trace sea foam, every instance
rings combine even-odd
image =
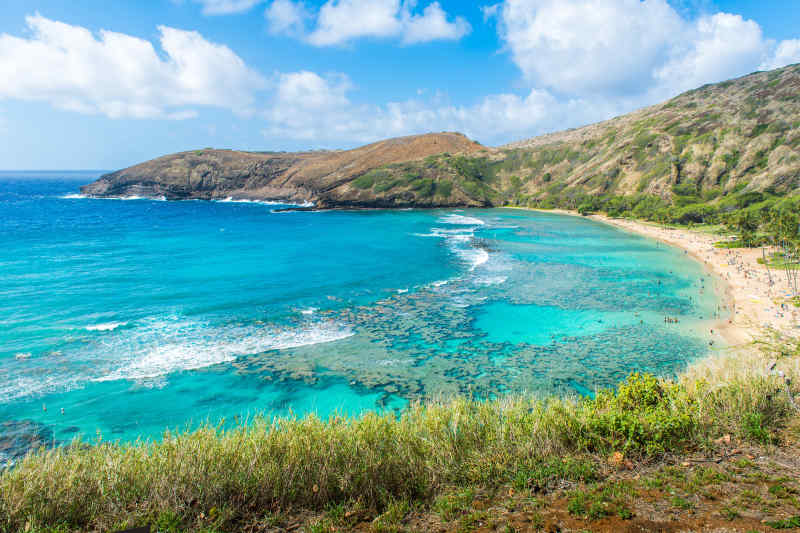
[[[218,203],[234,203],[253,204],[273,206],[279,205],[284,206],[289,206],[307,208],[316,205],[312,202],[295,203],[287,201],[269,200],[260,200],[239,198],[229,197],[222,199],[211,200]]]
[[[443,238],[452,252],[464,263],[468,265],[470,272],[489,261],[489,252],[473,244],[475,230],[486,223],[474,217],[451,213],[437,219],[437,223],[468,227],[445,228],[439,227],[432,227],[429,233],[415,233],[414,236]]]
[[[153,379],[180,370],[194,370],[232,361],[240,356],[272,350],[285,349],[340,340],[353,335],[352,330],[345,326],[327,322],[286,329],[280,329],[263,326],[216,327],[188,322],[167,320],[153,323],[150,327],[136,328],[119,341],[108,346],[118,355],[122,353],[123,364],[104,375],[94,378],[93,381],[136,380]]]
[[[127,325],[127,322],[110,322],[106,323],[101,323],[87,326],[84,328],[88,331],[112,331],[118,328],[118,327]]]
[[[104,200],[112,200],[131,201],[138,200],[161,201],[166,201],[166,196],[162,195],[156,197],[138,196],[140,195],[106,197],[94,196],[77,193],[73,193],[59,196],[60,199],[81,199]]]
[[[459,225],[483,225],[486,223],[478,218],[456,214],[449,214],[439,218],[438,222],[441,223]]]
[[[275,201],[234,198],[229,196],[223,199],[216,199],[211,201],[219,203],[237,203],[250,204],[271,205],[269,206],[278,205],[287,205],[286,202]]]

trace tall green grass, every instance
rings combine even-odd
[[[621,450],[627,457],[649,460],[670,452],[701,448],[727,432],[744,439],[761,441],[786,422],[792,412],[780,378],[763,372],[709,384],[707,377],[680,381],[667,381],[635,373],[613,390],[601,391],[594,398],[546,399],[512,397],[490,401],[460,399],[439,403],[413,405],[400,415],[368,413],[356,418],[335,417],[325,421],[313,416],[297,419],[257,420],[245,427],[222,431],[211,426],[180,434],[165,434],[161,441],[124,445],[109,443],[90,446],[79,443],[30,455],[0,475],[0,529],[8,532],[28,529],[103,530],[155,521],[196,530],[212,525],[222,528],[271,513],[300,508],[320,509],[351,500],[376,510],[398,501],[430,499],[442,486],[496,486],[532,475],[569,476],[574,466]]]

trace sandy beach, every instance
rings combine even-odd
[[[769,269],[756,261],[762,257],[762,248],[719,249],[713,245],[726,237],[683,229],[667,228],[653,224],[625,219],[612,218],[602,215],[590,215],[592,219],[643,235],[680,248],[699,261],[726,283],[728,300],[734,310],[730,319],[719,322],[719,332],[731,346],[746,344],[773,331],[789,337],[800,337],[800,309],[788,300],[792,295],[784,271]],[[574,216],[581,216],[574,212],[562,210],[547,210]]]

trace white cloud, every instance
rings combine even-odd
[[[763,70],[769,70],[796,63],[800,63],[800,39],[793,39],[789,40],[785,40],[779,43],[774,52],[759,68]]]
[[[451,22],[447,20],[447,15],[438,2],[433,2],[424,9],[421,15],[411,14],[407,4],[403,11],[402,18],[405,29],[402,34],[403,42],[408,43],[428,42],[435,40],[457,40],[470,32],[471,28],[468,22],[461,17],[457,17]]]
[[[269,110],[264,115],[268,125],[262,131],[267,138],[283,141],[287,139],[301,140],[314,146],[340,147],[356,143],[364,143],[395,136],[434,131],[460,131],[485,143],[505,142],[510,139],[538,134],[601,119],[619,110],[613,103],[596,101],[590,102],[578,99],[558,100],[546,90],[532,90],[524,97],[507,93],[486,96],[473,105],[452,105],[440,92],[427,99],[418,98],[378,105],[357,104],[351,101],[347,94],[355,88],[348,78],[341,74],[323,77],[311,71],[281,74],[275,97]]]
[[[274,34],[282,34],[297,38],[302,37],[305,33],[306,22],[310,19],[311,14],[302,2],[295,2],[291,0],[274,0],[268,7],[265,12],[265,16],[268,22],[270,32]]]
[[[312,112],[349,104],[345,93],[352,87],[348,78],[343,75],[332,76],[326,79],[313,72],[307,71],[280,74],[276,99],[279,104],[295,107],[302,107]]]
[[[402,24],[399,17],[400,11],[400,0],[374,0],[370,1],[356,0],[331,0],[322,6],[318,15],[316,28],[308,37],[309,42],[317,46],[336,45],[360,37],[378,37],[397,36],[402,32]]]
[[[247,11],[257,4],[262,2],[264,0],[193,0],[197,3],[201,3],[203,7],[202,10],[205,15],[220,15],[237,13],[241,13]]]
[[[756,68],[768,52],[769,44],[764,38],[758,24],[750,20],[744,20],[741,16],[724,13],[719,13],[712,16],[699,18],[696,23],[684,30],[685,39],[673,46],[672,58],[662,66],[656,66],[654,72],[658,84],[655,89],[663,94],[653,96],[666,98],[679,92],[700,86],[706,83],[719,81],[751,72]]]
[[[242,113],[248,112],[255,101],[255,92],[265,87],[266,79],[246,66],[243,60],[226,46],[209,42],[196,32],[159,26],[160,43],[166,59],[161,58],[149,41],[128,35],[104,30],[96,37],[86,28],[53,21],[36,14],[25,19],[33,35],[28,39],[2,34],[0,40],[0,98],[48,102],[57,108],[85,113],[102,114],[112,118],[128,117],[139,118],[185,118],[194,116],[196,112],[187,106],[218,106]]]
[[[506,0],[497,10],[499,34],[506,43],[514,61],[531,84],[545,86],[564,93],[611,92],[631,92],[641,89],[642,80],[649,78],[651,66],[666,59],[672,36],[681,31],[682,20],[664,0]]]
[[[346,138],[353,134],[353,130],[343,131],[351,121],[358,120],[356,116],[360,111],[352,105],[346,95],[352,86],[348,78],[343,75],[336,75],[324,78],[314,72],[302,71],[291,73],[279,74],[277,90],[270,108],[265,114],[268,124],[266,131],[269,135],[314,141],[318,141],[330,135],[342,135]]]
[[[545,87],[559,94],[632,99],[641,105],[650,104],[697,86],[746,74],[765,64],[775,68],[797,59],[800,51],[796,41],[787,41],[777,46],[763,36],[759,25],[738,15],[719,13],[690,20],[684,18],[664,0],[507,0],[483,12],[497,17],[499,35],[526,79],[532,86]]]
[[[358,0],[328,0],[313,17],[303,3],[290,0],[274,0],[265,12],[271,32],[278,34],[286,34],[302,38],[314,46],[340,45],[359,38],[399,38],[405,45],[436,40],[458,40],[472,30],[469,24],[463,17],[458,16],[450,20],[438,2],[429,3],[420,13],[414,11],[416,0]],[[305,34],[305,19],[315,18],[314,28]]]

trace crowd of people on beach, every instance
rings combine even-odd
[[[749,259],[742,250],[729,249],[724,252],[724,263],[734,271],[723,272],[723,278],[730,282],[736,281],[733,277],[739,277],[738,281],[743,284],[748,290],[752,291],[751,296],[758,305],[763,305],[765,310],[775,319],[797,318],[797,310],[793,309],[784,302],[779,300],[793,295],[783,292],[776,277],[780,272],[775,269],[771,270],[768,266],[761,268],[755,265],[751,253]],[[705,255],[706,262],[710,264],[721,251],[710,246]],[[771,320],[763,323],[764,327],[775,327]],[[731,313],[736,316],[737,312],[734,305]],[[759,295],[759,287],[767,289]],[[764,297],[767,302],[757,300]]]

